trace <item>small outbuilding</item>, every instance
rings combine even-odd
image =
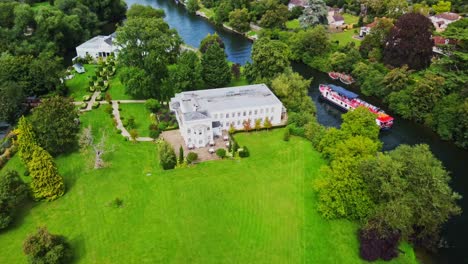
[[[85,69],[83,65],[81,63],[77,63],[73,65],[73,69],[74,68],[76,72],[80,74],[85,73]]]

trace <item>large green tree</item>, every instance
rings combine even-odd
[[[90,0],[78,0],[87,6],[92,11],[98,16],[99,20],[103,21],[112,22],[119,22],[125,17],[125,13],[127,9],[127,6],[124,0],[102,0],[98,1]]]
[[[208,87],[212,88],[223,87],[228,84],[231,80],[231,71],[223,49],[217,44],[219,43],[215,43],[208,47],[205,53],[202,54],[202,59],[201,63],[202,67],[202,73],[203,79]]]
[[[17,135],[17,139],[16,144],[18,145],[19,155],[25,166],[31,161],[34,146],[37,145],[36,138],[30,121],[23,116],[19,120],[17,128],[15,132]]]
[[[299,73],[288,71],[277,76],[272,82],[271,87],[273,91],[280,99],[289,111],[296,112],[302,112],[307,115],[308,114],[315,114],[315,106],[308,95],[308,90],[310,86],[311,80],[304,79]]]
[[[18,206],[22,203],[27,196],[28,190],[27,185],[22,181],[20,177],[16,171],[7,171],[4,175],[0,176],[0,230],[5,228],[11,223],[13,219],[13,215]]]
[[[229,15],[229,25],[234,29],[241,32],[245,32],[249,30],[250,28],[250,23],[248,10],[245,8],[241,9],[236,9],[230,12]]]
[[[78,113],[71,99],[56,96],[43,100],[39,106],[35,108],[30,119],[32,124],[35,136],[38,144],[53,155],[63,153],[68,151],[75,147],[77,142],[77,135],[79,131],[78,117]]]
[[[175,62],[182,42],[176,31],[169,28],[169,25],[161,18],[156,17],[136,16],[127,20],[124,26],[118,28],[117,33],[117,44],[123,46],[118,58],[120,67],[126,70],[125,78],[121,79],[127,88],[126,92],[133,96],[151,98],[166,99],[161,82],[168,74],[167,65]]]
[[[252,82],[261,82],[270,83],[278,75],[282,73],[290,66],[289,57],[289,50],[286,44],[278,40],[271,40],[267,38],[262,38],[255,42],[252,51],[252,65],[247,66],[246,73],[248,79]]]
[[[299,18],[300,24],[303,27],[307,27],[321,24],[326,25],[328,22],[327,18],[328,12],[327,7],[324,1],[322,0],[308,0],[307,3],[308,3],[306,8],[304,9],[302,14]]]
[[[274,9],[267,10],[259,22],[260,26],[267,28],[285,28],[285,25],[289,17],[289,13],[288,9],[285,5],[279,4],[280,5],[276,5]]]
[[[21,115],[21,109],[22,109],[21,105],[25,97],[22,88],[17,83],[9,81],[10,82],[5,82],[0,84],[0,119],[5,121],[14,122],[17,118],[20,113]]]
[[[186,51],[181,53],[181,54],[177,60],[177,63],[169,68],[169,74],[167,80],[164,81],[165,85],[168,85],[167,90],[171,90],[174,94],[182,91],[195,90],[200,89],[204,87],[204,83],[202,73],[203,68],[201,64],[200,59],[196,53],[192,51]]]
[[[165,141],[163,141],[158,144],[158,147],[159,159],[161,167],[165,170],[172,169],[174,169],[177,164],[177,158],[175,152],[173,148],[170,144]]]
[[[310,58],[324,54],[330,50],[330,43],[329,39],[328,34],[324,27],[318,26],[306,30],[302,30],[292,35],[293,36],[289,39],[289,43],[291,50],[291,58],[295,60],[300,60],[306,57],[310,57]]]

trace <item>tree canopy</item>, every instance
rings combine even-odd
[[[271,40],[267,38],[262,38],[254,43],[252,51],[252,64],[246,68],[247,73],[246,74],[249,81],[270,83],[272,79],[286,70],[290,65],[289,58],[289,50],[286,44],[278,40]]]
[[[207,86],[211,88],[217,88],[226,86],[231,80],[231,71],[223,49],[219,45],[217,42],[215,42],[207,48],[205,53],[202,54],[202,58],[201,62],[202,68],[202,73],[203,79]]]

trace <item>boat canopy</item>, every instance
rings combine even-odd
[[[334,91],[344,96],[345,96],[350,99],[353,99],[358,97],[358,95],[350,91],[349,91],[342,87],[330,84],[328,86]]]

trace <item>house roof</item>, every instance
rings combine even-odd
[[[459,18],[460,20],[460,16],[458,14],[449,12],[446,12],[433,16],[440,19],[442,19],[454,21],[458,20]]]
[[[289,3],[291,5],[297,6],[301,6],[304,7],[308,5],[307,1],[303,0],[290,0]]]
[[[365,26],[371,28],[372,28],[376,26],[378,22],[378,21],[376,18],[373,22]]]
[[[445,45],[446,43],[446,39],[440,36],[434,36],[433,38],[435,46],[436,45]]]
[[[339,14],[335,14],[334,16],[333,14],[333,18],[335,22],[338,21],[344,21],[344,20],[343,16]]]
[[[78,46],[77,49],[96,50],[102,50],[111,49],[113,48],[113,44],[115,37],[115,33],[112,34],[108,36],[98,35],[87,41]]]
[[[223,112],[232,110],[236,110],[244,108],[251,108],[281,104],[281,102],[265,84],[257,84],[235,87],[190,91],[189,91],[176,94],[171,100],[170,105],[172,109],[177,111],[184,116],[184,120],[188,121],[204,119],[210,117],[211,112]]]

